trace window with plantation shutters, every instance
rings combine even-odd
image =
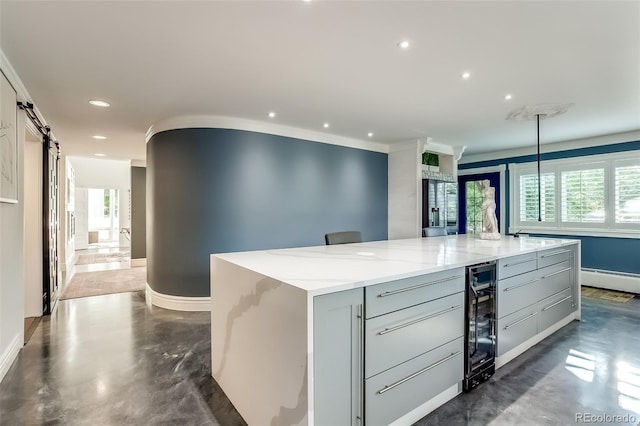
[[[520,218],[521,222],[538,222],[538,179],[537,174],[526,174],[520,176],[520,200],[519,204]],[[540,190],[541,198],[541,204],[540,217],[542,222],[555,222],[555,177],[554,173],[541,173],[541,180]]]
[[[535,162],[509,164],[510,186],[509,191],[512,209],[510,213],[510,232],[524,231],[534,233],[562,235],[608,236],[627,238],[640,238],[640,151],[628,151],[616,153],[556,159],[541,162],[541,221],[538,221],[538,197],[537,166]]]
[[[593,168],[595,169],[563,171],[561,173],[561,195],[560,199],[561,209],[561,216],[562,222],[586,223],[605,223],[605,172],[604,168]]]
[[[640,224],[640,164],[635,165],[619,166],[615,166],[615,222],[618,223]]]

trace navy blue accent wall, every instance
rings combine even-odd
[[[560,238],[577,239],[581,240],[581,256],[582,268],[596,269],[640,274],[640,239],[600,237],[580,236],[570,236],[542,234],[529,234],[533,236]]]
[[[581,257],[582,267],[587,268],[640,274],[640,238],[619,238],[586,236],[569,236],[542,234],[529,234],[535,236],[580,239],[582,253]],[[640,150],[640,140],[622,143],[559,151],[541,154],[541,160],[545,161],[564,158],[570,158],[593,155],[623,152]],[[468,169],[513,163],[536,162],[536,155],[528,155],[515,157],[503,158],[459,165],[459,169]],[[509,183],[509,171],[507,171],[506,180],[506,199],[510,201],[511,189]],[[509,209],[505,209],[506,224],[510,224]]]
[[[147,256],[148,282],[151,288],[163,294],[197,297],[209,295],[209,254],[215,253],[319,245],[324,245],[324,233],[347,230],[361,230],[364,240],[387,240],[388,204],[387,154],[272,135],[238,130],[200,128],[165,131],[154,135],[147,144]]]

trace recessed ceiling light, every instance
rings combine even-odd
[[[324,123],[323,126],[325,128],[329,128],[330,126],[330,124],[328,123]]]
[[[110,103],[102,100],[89,100],[89,103],[94,106],[101,107],[110,107]]]
[[[374,133],[370,132],[368,133],[368,137],[373,137]]]
[[[510,100],[512,99],[512,95],[511,94],[507,94],[506,96],[505,94],[505,100]]]
[[[460,75],[461,77],[461,78],[466,80],[470,78],[471,77],[471,73],[469,72],[464,72]]]
[[[410,46],[410,42],[408,40],[404,40],[400,42],[399,41],[398,46],[402,49],[408,49]]]
[[[95,156],[102,157],[106,156],[106,154],[101,153],[97,153],[93,155]]]
[[[274,118],[276,115],[276,113],[274,112],[269,112],[268,115],[270,118]]]
[[[104,140],[108,138],[105,136],[99,135],[95,135],[91,137],[98,140]]]

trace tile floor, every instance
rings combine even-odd
[[[205,312],[177,312],[146,305],[143,291],[61,301],[54,315],[43,319],[0,385],[0,425],[243,425],[244,422],[210,376],[210,315]],[[640,298],[625,303],[586,298],[583,302],[583,321],[572,323],[498,371],[491,380],[468,394],[462,394],[419,421],[416,425],[575,425],[576,413],[635,416],[627,424],[640,423]]]

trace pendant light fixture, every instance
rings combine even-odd
[[[509,113],[506,118],[507,120],[520,121],[531,121],[535,120],[537,125],[537,180],[538,190],[537,194],[538,198],[538,221],[542,222],[541,208],[542,210],[541,195],[541,169],[540,146],[540,120],[548,119],[567,112],[570,107],[574,105],[572,103],[558,104],[554,104],[526,105]]]

